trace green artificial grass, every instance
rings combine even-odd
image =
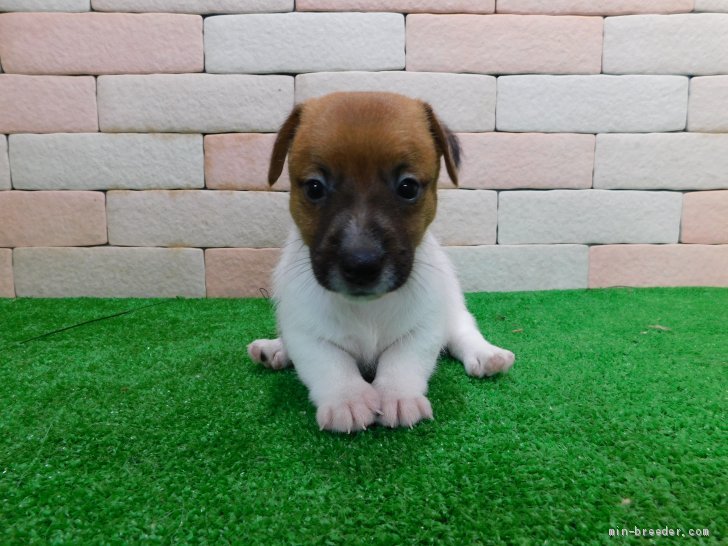
[[[728,352],[728,289],[622,289],[469,295],[468,302],[487,338],[516,352],[517,362],[509,376],[488,380],[469,379],[457,362],[443,357],[429,387],[436,419],[409,430],[372,429],[349,436],[319,432],[305,389],[292,370],[272,372],[251,364],[244,346],[255,338],[275,335],[271,303],[261,300],[0,300],[0,544],[50,543],[423,544],[727,544],[728,422],[726,399]],[[609,538],[609,528],[629,529],[709,529],[710,538]]]

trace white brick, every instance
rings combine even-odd
[[[680,14],[676,15],[642,15],[606,18],[605,22],[604,37],[603,72],[619,74],[688,74],[703,75],[728,73],[728,14]]]
[[[13,254],[15,283],[17,296],[49,297],[205,297],[205,279],[203,251],[199,249],[122,248],[108,247],[80,248],[55,248],[36,247],[14,249]]]
[[[392,13],[297,13],[287,14],[236,15],[208,17],[205,21],[204,37],[205,39],[206,72],[229,73],[241,72],[254,73],[282,73],[336,70],[399,70],[405,67],[405,27],[403,15]]]
[[[724,12],[728,13],[728,0],[695,0],[695,4],[694,9],[697,12]]]
[[[294,0],[92,0],[92,8],[97,11],[122,12],[151,12],[156,13],[161,12],[211,14],[231,13],[286,12],[292,11],[294,6]]]
[[[716,132],[728,132],[728,76],[711,76],[707,77],[691,77],[687,126],[689,131]]]
[[[588,247],[581,245],[495,245],[493,246],[458,247],[447,247],[446,251],[456,267],[462,287],[465,292],[489,291],[514,291],[586,288],[588,275]]]
[[[498,244],[559,243],[603,244],[610,243],[674,243],[678,241],[683,194],[671,192],[618,192],[602,190],[555,190],[541,191],[500,192],[498,214]]]
[[[675,133],[666,134],[633,135],[627,134],[597,135],[595,163],[594,188],[700,190],[728,188],[728,134]]]
[[[204,165],[202,135],[155,135],[83,133],[79,134],[16,134],[10,136],[10,161],[12,168],[13,182],[15,189],[99,189],[198,188],[204,186]]]
[[[294,88],[294,78],[289,76],[183,74],[177,75],[158,74],[154,75],[138,75],[102,76],[98,78],[98,102],[100,127],[103,132],[188,132],[201,133],[238,132],[270,132],[277,131],[293,106]]]
[[[338,91],[388,91],[402,94],[429,102],[442,121],[453,131],[470,132],[492,131],[495,126],[496,78],[484,75],[404,72],[324,72],[300,75],[296,77],[296,102]]]
[[[89,11],[90,7],[90,0],[0,0],[0,12],[18,12],[22,11],[33,12],[57,11],[72,12],[82,12]]]
[[[498,131],[533,132],[581,132],[585,133],[673,131],[685,129],[687,110],[688,78],[679,76],[615,76],[601,75],[571,76],[525,75],[499,77],[497,84],[496,126]]]
[[[0,190],[6,190],[11,188],[11,181],[7,145],[7,137],[4,135],[0,135]]]
[[[478,190],[465,190],[449,189],[438,191],[437,215],[432,225],[432,230],[434,234],[443,245],[484,245],[496,243],[497,210],[497,195],[496,191]]]
[[[291,223],[288,207],[289,195],[277,192],[233,191],[149,191],[143,192],[115,191],[107,192],[107,212],[110,244],[122,246],[151,246],[240,247],[255,248],[278,247],[284,243]]]

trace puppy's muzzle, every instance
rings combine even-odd
[[[339,257],[339,267],[342,278],[354,292],[361,291],[366,291],[379,283],[384,266],[385,253],[379,245],[365,242],[342,248]]]

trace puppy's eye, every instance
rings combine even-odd
[[[410,176],[407,176],[402,178],[398,181],[395,189],[398,196],[408,201],[413,201],[419,197],[421,189],[420,183],[414,178]]]
[[[316,203],[322,201],[327,195],[327,189],[324,183],[320,179],[312,178],[305,181],[303,185],[303,189],[306,196],[311,202]]]

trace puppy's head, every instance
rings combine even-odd
[[[449,177],[457,185],[457,169],[459,162],[459,147],[456,137],[441,124],[427,103],[391,93],[352,92],[331,94],[297,105],[279,131],[272,155],[269,173],[270,185],[279,178],[287,155],[291,182],[290,211],[304,242],[308,246],[314,275],[324,288],[351,296],[378,296],[397,289],[406,282],[412,269],[416,249],[435,215],[440,158],[444,157]]]

